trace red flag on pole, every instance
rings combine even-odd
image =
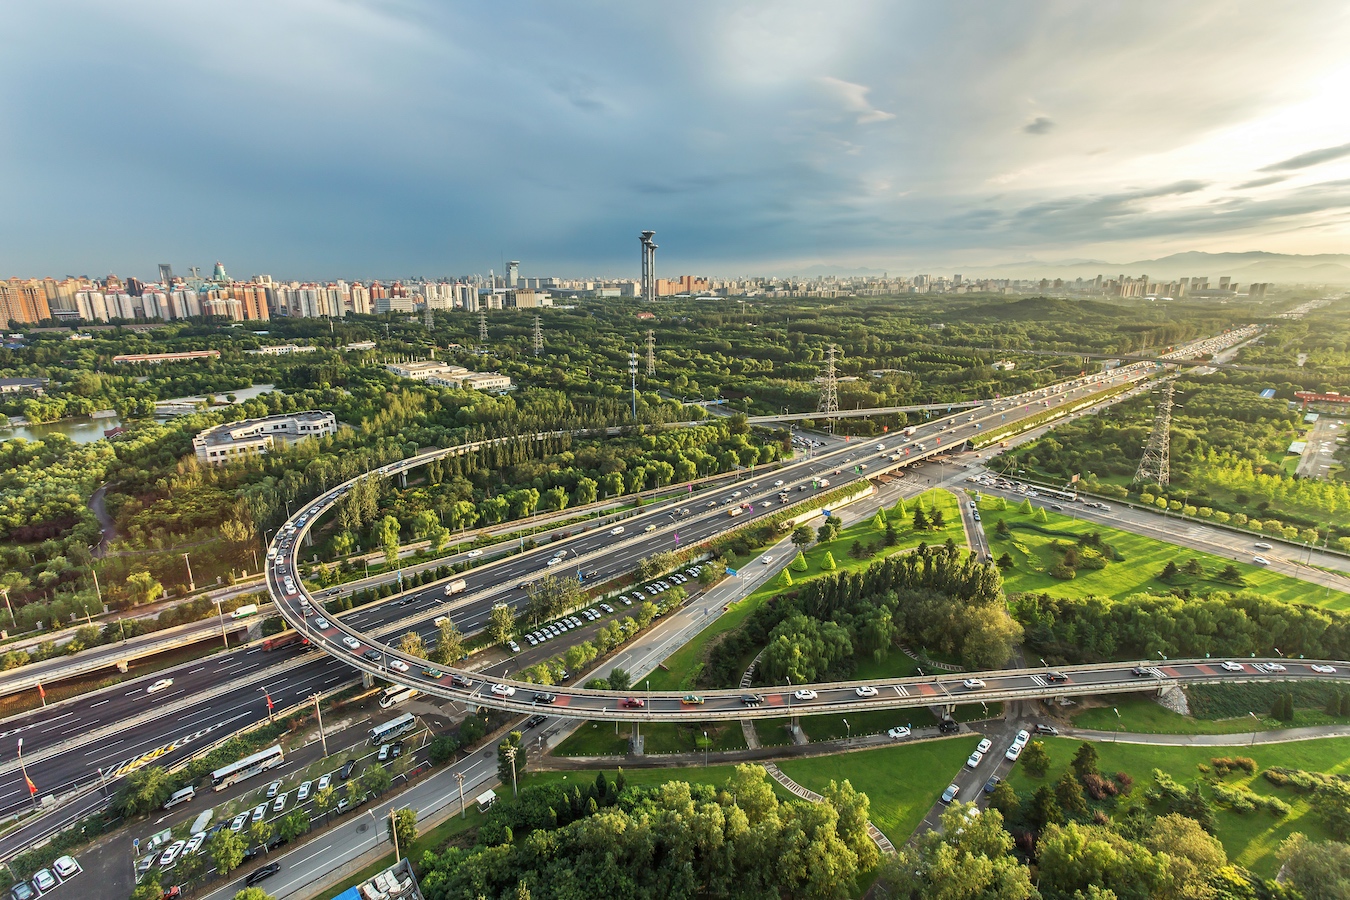
[[[265,697],[269,711],[270,713],[273,709],[274,704],[270,697],[270,693],[265,690]]]
[[[41,700],[42,699],[45,703],[45,691],[43,687],[40,682],[37,685]]]
[[[38,791],[36,787],[29,777],[25,775],[25,779],[30,795],[35,795]]]

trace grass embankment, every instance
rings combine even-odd
[[[708,649],[719,636],[735,629],[766,600],[783,590],[775,579],[751,593],[664,661],[663,668],[651,673],[652,690],[687,690],[692,688]],[[922,542],[941,546],[949,537],[964,547],[965,536],[956,497],[948,491],[934,489],[905,501],[909,513],[903,515],[888,509],[888,520],[894,525],[899,541],[895,548],[885,548],[885,552],[892,553],[916,547]],[[849,555],[855,544],[871,545],[884,544],[885,532],[869,517],[842,530],[834,540],[826,544],[816,544],[804,552],[807,564],[806,572],[791,572],[795,584],[826,572],[822,567],[828,552],[834,558],[837,571],[850,571],[864,568],[882,557],[880,551],[876,556],[856,559]],[[928,510],[941,509],[944,519],[943,529],[915,531],[911,512],[920,500]]]
[[[1144,697],[1125,695],[1106,699],[1112,705],[1083,710],[1072,717],[1075,727],[1103,731],[1148,734],[1228,734],[1311,726],[1350,723],[1350,717],[1328,715],[1324,709],[1296,707],[1293,721],[1287,722],[1268,716],[1267,704],[1252,710],[1256,717],[1249,714],[1219,718],[1205,718],[1182,715],[1167,709]],[[1119,722],[1114,710],[1119,711]]]
[[[1135,779],[1129,799],[1138,799],[1152,783],[1152,769],[1158,768],[1189,787],[1201,773],[1197,765],[1209,765],[1212,758],[1223,756],[1245,756],[1254,759],[1259,769],[1253,777],[1240,772],[1223,779],[1224,785],[1249,787],[1256,794],[1279,797],[1292,808],[1283,819],[1263,811],[1241,814],[1215,806],[1216,836],[1222,841],[1229,858],[1266,878],[1274,877],[1280,866],[1274,854],[1281,842],[1295,832],[1302,832],[1315,842],[1332,838],[1329,832],[1311,812],[1305,795],[1269,784],[1259,773],[1270,766],[1283,766],[1315,772],[1350,773],[1350,737],[1249,747],[1169,747],[1102,742],[1095,745],[1099,755],[1099,770],[1107,775],[1123,770]],[[1025,799],[1042,785],[1052,785],[1062,775],[1081,742],[1067,738],[1052,738],[1044,742],[1053,762],[1045,778],[1032,778],[1021,765],[1015,766],[1007,779],[1019,796]],[[1117,799],[1118,808],[1125,806],[1125,797]],[[853,784],[863,790],[856,777]]]
[[[783,772],[803,786],[823,794],[831,780],[838,782],[848,779],[854,788],[868,795],[871,802],[870,820],[897,846],[906,841],[952,779],[962,773],[965,761],[978,742],[978,736],[965,735],[961,737],[778,763]]]
[[[1166,593],[1184,587],[1197,594],[1248,589],[1278,600],[1307,603],[1337,609],[1350,609],[1350,595],[1327,589],[1249,563],[1239,562],[1046,510],[1045,521],[1038,521],[1039,513],[1023,514],[1012,500],[1007,502],[1007,510],[998,510],[999,499],[986,497],[979,502],[985,529],[994,559],[1007,552],[1015,565],[1003,572],[1007,592],[1031,592],[1074,597],[1096,595],[1119,599],[1138,592]],[[1079,538],[1094,531],[1124,559],[1108,561],[1104,569],[1092,570],[1079,566],[1073,579],[1058,578],[1050,574],[1064,556],[1052,546],[1058,541],[1076,544]],[[1158,577],[1169,561],[1183,569],[1190,560],[1197,560],[1203,573],[1192,575],[1181,572],[1165,582]],[[1241,574],[1241,584],[1220,580],[1218,575],[1231,564]],[[1011,533],[1004,538],[996,531],[1000,520],[1006,521]],[[1037,506],[1048,506],[1052,501],[1032,501]]]
[[[644,749],[647,754],[703,751],[705,732],[709,750],[716,751],[746,749],[743,731],[738,721],[716,721],[690,724],[667,722],[639,723],[641,733],[644,738]],[[633,727],[631,723],[619,723],[616,731],[615,722],[583,722],[565,741],[552,751],[554,755],[571,757],[620,756],[627,754]]]

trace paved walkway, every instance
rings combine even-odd
[[[1250,732],[1242,732],[1222,734],[1149,734],[1066,728],[1061,729],[1061,735],[1095,741],[1172,746],[1249,746],[1255,744],[1277,744],[1323,738],[1350,737],[1350,725],[1328,725]]]

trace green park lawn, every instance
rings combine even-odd
[[[693,687],[708,647],[719,636],[735,629],[763,602],[783,590],[775,579],[751,593],[664,661],[661,668],[651,674],[651,690],[687,690]],[[909,512],[903,515],[893,509],[888,511],[888,519],[895,527],[899,540],[896,547],[884,549],[887,554],[913,548],[923,542],[941,546],[949,537],[964,548],[966,539],[956,496],[947,491],[934,489],[904,502]],[[843,529],[829,544],[816,544],[803,552],[808,566],[805,572],[791,572],[795,583],[824,574],[822,566],[827,552],[833,556],[837,571],[850,571],[864,568],[883,557],[881,553],[874,557],[855,559],[849,555],[850,548],[857,543],[874,544],[884,541],[884,529],[877,527],[872,517]],[[942,509],[945,524],[941,529],[915,531],[912,522],[912,510],[920,500],[929,509]],[[749,562],[753,565],[759,557],[757,553]]]
[[[848,779],[854,788],[868,795],[871,803],[870,820],[898,846],[906,841],[953,778],[962,772],[965,760],[978,742],[978,736],[968,735],[949,739],[928,741],[823,757],[790,760],[778,763],[783,772],[803,786],[823,794],[831,780],[838,782]]]
[[[694,752],[704,749],[704,732],[708,735],[708,749],[714,751],[746,749],[743,731],[738,721],[715,721],[702,723],[653,722],[640,724],[641,732],[645,739],[645,751],[649,754],[661,753]],[[583,723],[552,752],[559,756],[622,756],[628,752],[628,741],[632,731],[632,723],[619,723],[617,731],[613,722],[587,722]]]
[[[1005,511],[997,509],[999,499],[986,497],[980,501],[984,527],[994,559],[1007,552],[1015,564],[1003,573],[1007,592],[1043,592],[1060,596],[1103,596],[1119,599],[1140,592],[1166,593],[1173,588],[1188,588],[1198,594],[1246,588],[1278,600],[1308,603],[1335,609],[1350,609],[1350,595],[1320,587],[1261,567],[1183,548],[1155,539],[1075,519],[1046,510],[1046,522],[1037,521],[1035,514],[1020,513],[1010,500]],[[1050,575],[1050,570],[1059,563],[1062,555],[1050,546],[1057,540],[1076,542],[1079,537],[1095,531],[1123,557],[1123,561],[1109,561],[1105,568],[1096,571],[1080,568],[1072,580],[1063,580]],[[1179,575],[1166,582],[1157,578],[1170,560],[1181,567],[1194,558],[1203,567],[1203,575]],[[1242,575],[1242,586],[1219,580],[1219,572],[1232,563]],[[996,531],[999,520],[1007,521],[1011,534],[1003,538]]]
[[[1145,697],[1124,695],[1111,700],[1112,705],[1084,710],[1073,716],[1073,726],[1085,729],[1153,734],[1226,734],[1331,724],[1344,724],[1350,718],[1330,716],[1322,709],[1296,708],[1294,721],[1286,722],[1271,717],[1263,711],[1254,720],[1250,715],[1218,719],[1205,719],[1182,715],[1167,709]],[[1119,712],[1119,719],[1113,709]]]
[[[1224,784],[1246,786],[1257,794],[1278,796],[1292,807],[1290,813],[1282,819],[1263,811],[1241,814],[1215,805],[1216,836],[1221,840],[1230,859],[1265,877],[1273,877],[1280,867],[1275,855],[1281,842],[1295,832],[1302,832],[1313,840],[1326,840],[1332,836],[1313,814],[1303,796],[1292,790],[1271,785],[1259,772],[1270,766],[1282,766],[1327,773],[1350,773],[1350,738],[1326,739],[1248,747],[1170,747],[1107,742],[1098,742],[1099,769],[1105,776],[1123,770],[1135,779],[1130,799],[1142,799],[1143,792],[1152,784],[1152,770],[1158,768],[1182,783],[1190,786],[1201,773],[1197,766],[1220,756],[1248,756],[1257,762],[1258,770],[1254,777],[1240,772],[1225,779]],[[1062,775],[1081,742],[1067,738],[1051,738],[1044,742],[1053,763],[1044,779],[1030,776],[1022,765],[1015,766],[1007,780],[1023,800],[1042,785],[1052,785]],[[1124,805],[1118,797],[1118,809]]]

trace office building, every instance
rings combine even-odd
[[[280,415],[221,424],[204,430],[193,438],[194,451],[199,462],[210,465],[223,465],[266,453],[276,447],[308,438],[318,438],[336,433],[337,425],[335,416],[332,412],[314,410],[299,413]]]
[[[519,261],[514,260],[507,263],[507,269],[505,281],[503,286],[509,289],[513,289],[518,286],[519,276]]]

